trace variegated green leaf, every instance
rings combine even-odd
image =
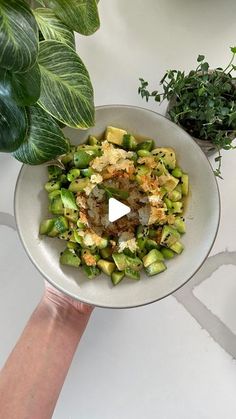
[[[22,72],[26,71],[35,64],[38,52],[38,29],[36,21],[28,5],[22,0],[0,0],[0,64],[1,66],[10,70]]]
[[[55,40],[64,43],[74,49],[75,49],[75,39],[73,31],[66,26],[54,13],[51,9],[45,8],[38,8],[33,11],[40,30],[42,33],[45,40]]]
[[[96,0],[49,0],[49,7],[52,8],[57,16],[74,31],[78,32],[84,35],[90,35],[97,31],[100,25],[98,10]]]
[[[24,163],[32,165],[38,165],[53,159],[69,151],[69,145],[62,132],[52,117],[37,105],[36,105],[29,108],[29,115],[30,125],[27,139],[13,154],[15,158]]]
[[[66,125],[76,128],[86,129],[94,124],[94,113],[93,90],[88,73],[83,63],[76,53],[76,52],[64,44],[54,41],[44,41],[40,43],[39,58],[39,62],[41,74],[41,94],[38,102],[41,107],[55,118]]]
[[[12,96],[12,92],[11,79],[9,72],[7,70],[1,69],[0,72],[0,152],[10,152],[16,150],[24,140],[26,136],[27,128],[27,116],[24,108],[18,106]]]
[[[40,70],[37,62],[31,69],[24,73],[12,73],[11,78],[12,76],[12,82],[13,96],[16,101],[19,105],[28,106],[35,104],[38,100],[40,96],[41,79]]]

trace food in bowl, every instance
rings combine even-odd
[[[49,211],[54,217],[41,221],[40,234],[67,241],[66,249],[60,254],[60,263],[77,268],[81,267],[89,279],[93,279],[102,272],[110,276],[113,284],[117,285],[126,277],[136,281],[140,279],[140,272],[143,268],[148,276],[158,275],[166,269],[165,261],[183,253],[184,247],[180,240],[186,229],[183,216],[189,187],[188,175],[177,165],[175,149],[168,147],[156,147],[151,139],[139,140],[124,130],[116,127],[108,126],[103,137],[89,136],[87,142],[76,147],[72,145],[69,153],[61,157],[64,169],[54,165],[48,167],[49,179],[45,186],[49,200]],[[109,201],[112,198],[131,208],[129,213],[113,222],[109,222]]]

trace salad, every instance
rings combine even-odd
[[[148,277],[156,275],[166,270],[166,261],[181,254],[184,249],[181,239],[186,230],[183,216],[189,183],[188,175],[177,165],[175,150],[169,147],[156,147],[152,138],[140,141],[123,129],[108,126],[102,139],[90,135],[85,144],[70,147],[70,152],[60,158],[62,168],[57,165],[48,166],[48,181],[45,185],[49,201],[49,211],[53,217],[41,221],[39,234],[64,240],[67,246],[60,256],[60,264],[82,269],[89,279],[93,279],[102,272],[109,276],[115,286],[126,277],[135,280],[140,280],[140,272],[143,268]],[[114,198],[131,208],[130,213],[111,223],[108,215],[109,199]]]

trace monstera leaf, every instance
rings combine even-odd
[[[11,76],[7,70],[0,69],[0,152],[11,152],[17,149],[24,140],[26,136],[27,130],[27,116],[24,108],[18,106],[16,102],[13,97],[12,93]]]
[[[14,98],[19,105],[28,106],[35,104],[38,100],[40,96],[41,79],[40,70],[37,62],[29,71],[22,73],[12,73],[11,76],[12,89]]]
[[[38,30],[36,21],[28,5],[22,0],[0,0],[0,66],[13,71],[20,72],[26,71],[35,64],[38,52]]]
[[[95,0],[49,0],[49,7],[53,9],[56,15],[70,28],[74,31],[78,32],[84,35],[90,35],[97,31],[100,25],[97,5],[97,1]]]
[[[27,139],[13,154],[15,158],[24,163],[32,165],[37,165],[48,161],[54,159],[60,155],[67,153],[69,150],[69,144],[64,135],[53,118],[37,105],[36,105],[29,108],[29,130]]]
[[[76,53],[66,45],[56,41],[44,41],[40,43],[39,56],[39,62],[41,74],[41,94],[38,103],[43,109],[55,118],[66,125],[77,128],[86,129],[94,124],[94,113],[93,90],[88,73],[83,63]]]
[[[33,11],[40,30],[45,40],[55,40],[64,43],[75,50],[75,39],[73,31],[70,29],[59,19],[57,17],[51,9],[45,8],[38,8]]]

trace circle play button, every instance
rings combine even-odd
[[[130,213],[131,210],[129,206],[126,205],[114,198],[110,198],[109,200],[108,211],[108,218],[110,222],[114,222],[118,220],[124,216]]]

